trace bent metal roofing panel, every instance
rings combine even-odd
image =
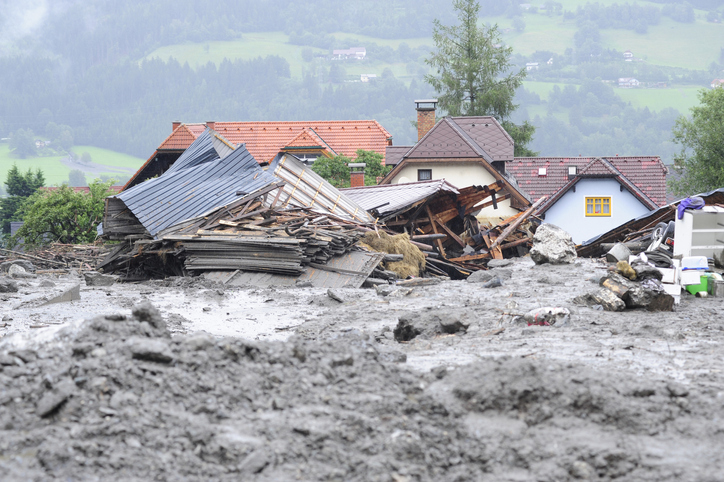
[[[374,208],[381,216],[399,211],[439,192],[446,191],[455,194],[459,194],[458,190],[451,184],[443,179],[438,180],[425,181],[410,183],[378,185],[340,189],[342,193],[368,211]]]
[[[243,145],[232,151],[219,147],[226,156],[222,159],[214,146],[218,140],[211,131],[205,130],[188,149],[189,154],[179,161],[183,161],[159,177],[148,180],[114,196],[124,202],[150,234],[154,236],[160,231],[187,219],[202,215],[212,210],[230,203],[246,194],[257,190],[278,181],[273,175],[263,170]]]

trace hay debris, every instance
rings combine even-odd
[[[371,231],[366,233],[361,242],[375,251],[391,254],[402,254],[404,257],[402,261],[383,263],[385,269],[395,272],[399,278],[405,279],[410,276],[417,277],[425,270],[425,257],[418,247],[412,244],[408,235],[406,233],[391,236],[384,232],[378,233]]]

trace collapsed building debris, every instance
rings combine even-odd
[[[342,189],[343,193],[369,211],[392,231],[408,233],[413,242],[421,243],[429,265],[455,278],[464,277],[481,267],[480,262],[523,254],[531,244],[534,231],[540,220],[532,216],[536,205],[493,226],[479,223],[475,215],[479,211],[509,198],[503,182],[499,181],[486,186],[471,186],[464,188],[457,188],[443,179],[401,184],[390,184]]]

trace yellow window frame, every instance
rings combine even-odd
[[[611,217],[611,197],[585,197],[585,217]]]

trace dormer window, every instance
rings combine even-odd
[[[577,167],[575,166],[569,166],[568,169],[568,175],[571,176],[575,176],[577,173]]]
[[[538,169],[538,176],[541,177],[545,177],[547,174],[547,168],[543,167]]]

